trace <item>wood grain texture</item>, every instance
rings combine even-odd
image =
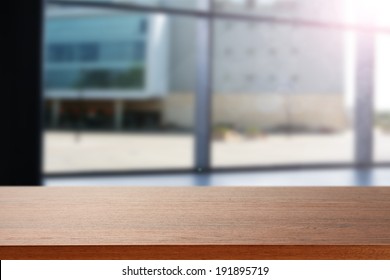
[[[0,257],[4,259],[14,258],[73,259],[204,259],[346,259],[390,259],[390,188],[212,188],[132,188],[115,187],[109,188],[38,188],[0,188]]]

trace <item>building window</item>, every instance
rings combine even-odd
[[[97,43],[83,43],[78,46],[78,58],[80,61],[87,62],[97,61],[99,58],[99,47]]]
[[[254,82],[255,78],[256,77],[252,74],[247,74],[246,77],[246,82],[251,82],[249,83]]]
[[[246,0],[246,6],[248,9],[252,9],[256,7],[256,0]]]
[[[105,61],[116,61],[131,60],[132,58],[132,42],[129,42],[123,41],[121,42],[104,42],[100,44],[99,55],[100,60]]]
[[[292,74],[294,75],[291,75],[290,79],[293,84],[297,84],[295,83],[299,82],[299,76],[296,74]]]
[[[248,56],[253,56],[257,53],[256,52],[254,48],[249,48],[247,51]]]
[[[271,83],[275,83],[276,79],[276,76],[274,74],[270,74],[268,77],[268,81]]]
[[[291,50],[291,54],[296,55],[300,54],[299,53],[299,52],[298,48],[294,47],[292,47]]]
[[[272,56],[276,56],[277,54],[277,50],[274,48],[270,48],[269,51],[269,55]]]
[[[143,19],[142,21],[141,19],[140,26],[140,32],[143,34],[147,32],[148,28],[148,23],[147,19]]]
[[[145,42],[134,42],[133,47],[133,59],[137,61],[141,61],[145,59],[146,53],[146,46]]]
[[[53,43],[48,46],[48,60],[51,62],[56,62],[54,63],[63,62],[68,62],[73,61],[75,57],[74,52],[74,47],[70,44],[57,43]]]

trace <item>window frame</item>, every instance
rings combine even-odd
[[[304,169],[342,168],[385,166],[390,166],[390,163],[373,163],[373,124],[374,72],[372,68],[375,60],[373,49],[375,32],[383,32],[390,33],[390,29],[384,28],[374,28],[370,26],[352,25],[335,22],[327,22],[299,19],[284,19],[275,17],[248,15],[229,12],[216,12],[213,6],[214,0],[202,0],[199,9],[187,9],[146,5],[129,3],[92,1],[50,0],[46,3],[50,5],[71,6],[111,9],[125,11],[151,13],[149,14],[160,13],[173,16],[183,16],[192,17],[197,20],[197,39],[196,50],[197,54],[196,71],[195,132],[194,159],[194,167],[190,169],[162,170],[136,170],[101,171],[43,174],[47,177],[100,176],[134,174],[159,174],[187,172],[235,171],[262,170],[266,171]],[[355,130],[354,137],[354,158],[352,162],[332,162],[321,164],[315,163],[269,166],[256,166],[217,168],[211,167],[211,122],[212,74],[213,24],[214,19],[227,19],[233,21],[243,21],[257,23],[287,24],[297,26],[307,26],[315,28],[325,28],[354,31],[357,35],[357,69],[366,69],[363,71],[357,71],[354,118],[356,120],[354,126]],[[358,79],[364,75],[365,79]],[[369,61],[369,67],[365,67]]]

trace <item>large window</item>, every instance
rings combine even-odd
[[[214,68],[212,130],[212,165],[217,167],[290,165],[299,164],[332,163],[352,163],[354,159],[353,152],[354,140],[352,92],[348,92],[348,86],[351,82],[352,69],[348,59],[350,54],[347,33],[340,30],[249,22],[225,20],[215,20],[214,25],[214,45],[213,68]]]
[[[46,6],[45,31],[44,95],[45,121],[45,172],[49,174],[138,170],[193,169],[193,145],[195,73],[195,56],[186,53],[190,47],[188,39],[196,36],[195,19],[191,17],[172,16],[150,13],[123,11],[101,7],[97,9],[80,5],[64,6],[54,4]]]
[[[53,1],[46,8],[45,39],[45,118],[46,122],[45,169],[46,173],[171,170],[183,169],[199,171],[224,168],[242,168],[355,165],[370,165],[373,161],[384,162],[389,158],[387,135],[388,109],[386,105],[387,23],[376,19],[380,11],[390,7],[379,1],[325,0],[196,0],[139,1],[135,0],[105,1]],[[374,83],[376,87],[376,104],[374,100]]]

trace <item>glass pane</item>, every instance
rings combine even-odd
[[[50,7],[46,11],[44,52],[45,50],[44,73],[45,97],[45,173],[100,171],[171,169],[193,168],[193,123],[195,76],[195,55],[187,55],[188,44],[187,39],[195,36],[195,20],[191,18],[171,17],[159,14],[133,13],[99,9]]]
[[[376,85],[375,108],[375,128],[374,132],[375,138],[375,150],[374,157],[376,162],[390,162],[390,81],[389,77],[390,69],[390,34],[377,34],[376,39],[376,55],[375,60]]]
[[[390,27],[390,21],[388,15],[390,11],[390,2],[381,0],[213,0],[215,10],[224,13],[233,13],[245,15],[260,15],[266,17],[272,17],[277,19],[292,20],[297,19],[324,23],[343,24],[354,24],[362,26],[369,24],[379,27]]]
[[[214,26],[214,53],[213,66],[214,70],[212,163],[214,167],[287,165],[321,163],[351,163],[353,159],[353,128],[352,124],[353,102],[353,64],[354,54],[351,34],[332,29],[258,23],[217,20]]]

